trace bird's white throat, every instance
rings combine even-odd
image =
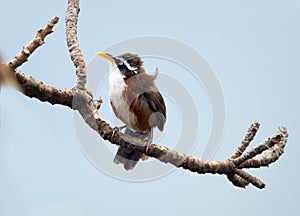
[[[124,80],[124,75],[122,75],[118,68],[115,64],[111,64],[110,68],[109,79],[109,94],[111,102],[115,108],[115,109],[117,113],[115,113],[118,118],[124,123],[129,126],[130,126],[129,117],[129,107],[127,103],[124,99],[123,97],[123,93],[127,86]]]

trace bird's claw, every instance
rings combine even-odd
[[[148,140],[145,151],[147,153],[152,142],[151,140]]]
[[[116,133],[121,133],[119,132],[125,128],[127,128],[127,125],[124,125],[120,127],[114,127],[113,130],[113,135]]]
[[[147,136],[144,140],[145,141],[147,141],[146,149],[145,152],[147,153],[151,144],[152,144],[153,136],[153,130],[152,128]]]

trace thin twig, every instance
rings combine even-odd
[[[97,110],[99,110],[103,102],[101,98],[98,99],[94,101],[94,105]]]
[[[241,143],[234,154],[230,157],[233,159],[235,159],[241,156],[255,136],[257,132],[259,129],[259,123],[255,121],[250,127],[247,132]]]
[[[30,55],[40,46],[44,44],[44,41],[45,37],[53,32],[53,30],[52,30],[55,24],[59,21],[59,17],[55,16],[55,17],[51,19],[45,27],[39,30],[38,31],[34,39],[29,42],[28,45],[23,48],[21,52],[10,61],[9,64],[12,69],[15,69],[22,65],[23,63],[27,61]]]
[[[281,135],[281,139],[280,141],[275,143],[274,146],[268,149],[264,152],[261,154],[256,155],[256,156],[251,159],[246,161],[239,165],[239,166],[241,169],[246,168],[257,168],[265,166],[269,166],[272,163],[278,160],[280,156],[284,153],[284,148],[287,142],[288,134],[286,128],[282,127],[279,129]]]
[[[280,129],[275,135],[269,138],[264,142],[258,146],[257,146],[249,151],[242,155],[238,158],[231,160],[237,165],[239,165],[248,160],[251,159],[256,156],[269,149],[280,142],[282,139],[282,132]]]
[[[251,183],[252,184],[256,187],[260,189],[263,189],[265,186],[265,184],[259,179],[251,175],[240,169],[235,169],[234,172],[240,177],[244,180]]]
[[[244,188],[248,185],[249,185],[249,182],[245,180],[239,176],[235,174],[228,174],[227,177],[230,182],[235,186],[239,187]]]

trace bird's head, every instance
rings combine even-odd
[[[139,56],[135,54],[127,53],[117,56],[113,56],[107,53],[101,52],[97,52],[96,54],[105,58],[111,63],[111,72],[117,71],[119,72],[127,78],[129,78],[137,74],[145,72],[143,66],[143,62]]]

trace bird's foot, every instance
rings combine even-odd
[[[152,144],[152,140],[148,140],[147,142],[146,151],[145,149],[146,153],[147,153],[151,144]]]
[[[113,130],[113,136],[116,132],[119,133],[120,133],[122,129],[123,130],[125,127],[127,130],[127,125],[124,125],[120,127],[114,127]]]
[[[144,138],[144,141],[147,141],[146,149],[145,152],[147,153],[151,144],[152,144],[153,138],[153,129],[151,129],[147,136]]]

